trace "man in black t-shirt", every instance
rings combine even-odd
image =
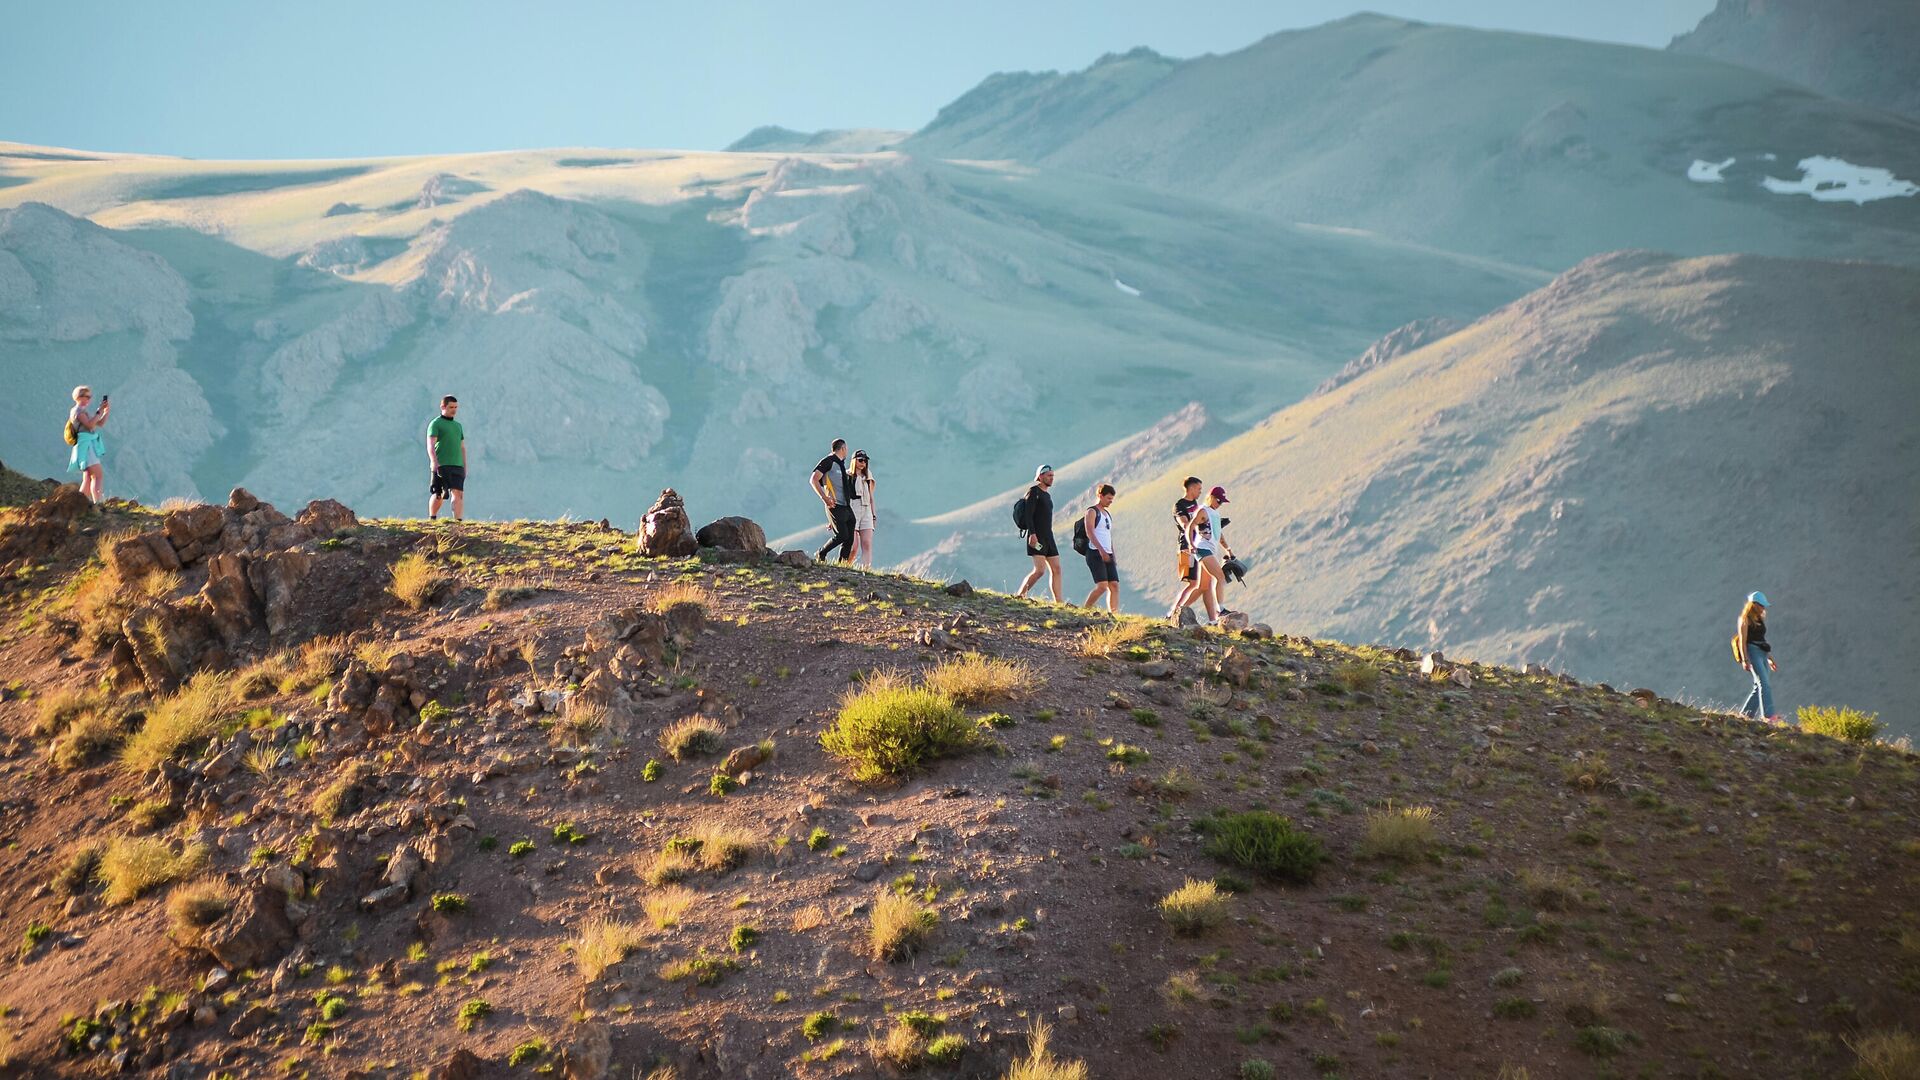
[[[810,486],[824,504],[832,532],[829,540],[815,555],[816,561],[825,561],[829,552],[840,547],[839,563],[850,563],[854,538],[855,516],[850,506],[852,491],[845,464],[847,442],[840,437],[832,441],[830,454],[822,459],[810,476]]]
[[[1189,590],[1197,578],[1197,565],[1190,555],[1186,532],[1198,503],[1203,484],[1199,477],[1189,476],[1184,483],[1184,495],[1175,501],[1173,509],[1178,541],[1177,570],[1179,594],[1167,617],[1177,620],[1183,607],[1190,607],[1192,600]]]
[[[1027,494],[1026,529],[1024,547],[1033,564],[1016,595],[1023,598],[1044,573],[1048,575],[1051,594],[1056,603],[1064,603],[1062,576],[1059,554],[1053,535],[1053,506],[1050,490],[1055,477],[1051,465],[1041,465],[1036,471],[1035,482]]]

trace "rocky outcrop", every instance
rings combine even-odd
[[[645,513],[640,521],[638,545],[641,554],[658,557],[683,557],[695,554],[699,546],[681,498],[674,489],[664,489],[654,504]]]
[[[0,569],[7,572],[2,576],[11,578],[13,570],[24,562],[44,559],[53,554],[74,532],[76,519],[91,510],[91,502],[73,486],[62,486],[49,495],[25,507],[12,520],[0,525]]]

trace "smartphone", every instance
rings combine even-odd
[[[101,400],[101,404],[104,408],[110,401],[110,394],[103,394]]]

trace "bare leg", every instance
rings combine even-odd
[[[1108,611],[1116,617],[1119,613],[1119,587],[1117,581],[1106,583],[1108,594]]]
[[[873,560],[873,540],[874,530],[870,528],[856,532],[856,558],[865,569],[871,569]]]
[[[429,507],[429,519],[436,518],[444,502],[443,496],[436,493],[430,496]]]
[[[1210,555],[1202,560],[1197,581],[1198,590],[1210,623],[1218,619],[1218,613],[1214,580],[1220,576],[1218,556]]]
[[[1028,591],[1036,584],[1045,571],[1046,567],[1044,557],[1037,555],[1032,555],[1033,568],[1026,576],[1017,592],[1016,596],[1023,598],[1027,596]]]
[[[85,467],[83,471],[82,491],[96,506],[103,501],[103,466],[96,464]]]
[[[452,494],[453,513],[455,521],[458,522],[463,520],[464,499],[464,491],[456,489]]]
[[[1064,603],[1063,578],[1060,560],[1056,555],[1045,558],[1049,574],[1049,587],[1053,600],[1057,603]]]

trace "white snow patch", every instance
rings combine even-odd
[[[1804,175],[1797,180],[1783,180],[1770,176],[1762,179],[1762,187],[1775,194],[1803,194],[1822,202],[1850,201],[1858,204],[1891,197],[1910,197],[1920,192],[1920,185],[1898,179],[1887,169],[1856,165],[1835,157],[1815,156],[1799,160],[1798,167]]]
[[[1717,164],[1697,159],[1693,161],[1687,171],[1687,178],[1692,181],[1706,183],[1719,183],[1724,182],[1722,171],[1732,165],[1737,159],[1731,157]]]
[[[1120,291],[1129,296],[1137,297],[1141,296],[1141,290],[1125,283],[1116,277],[1113,281],[1114,286]]]

